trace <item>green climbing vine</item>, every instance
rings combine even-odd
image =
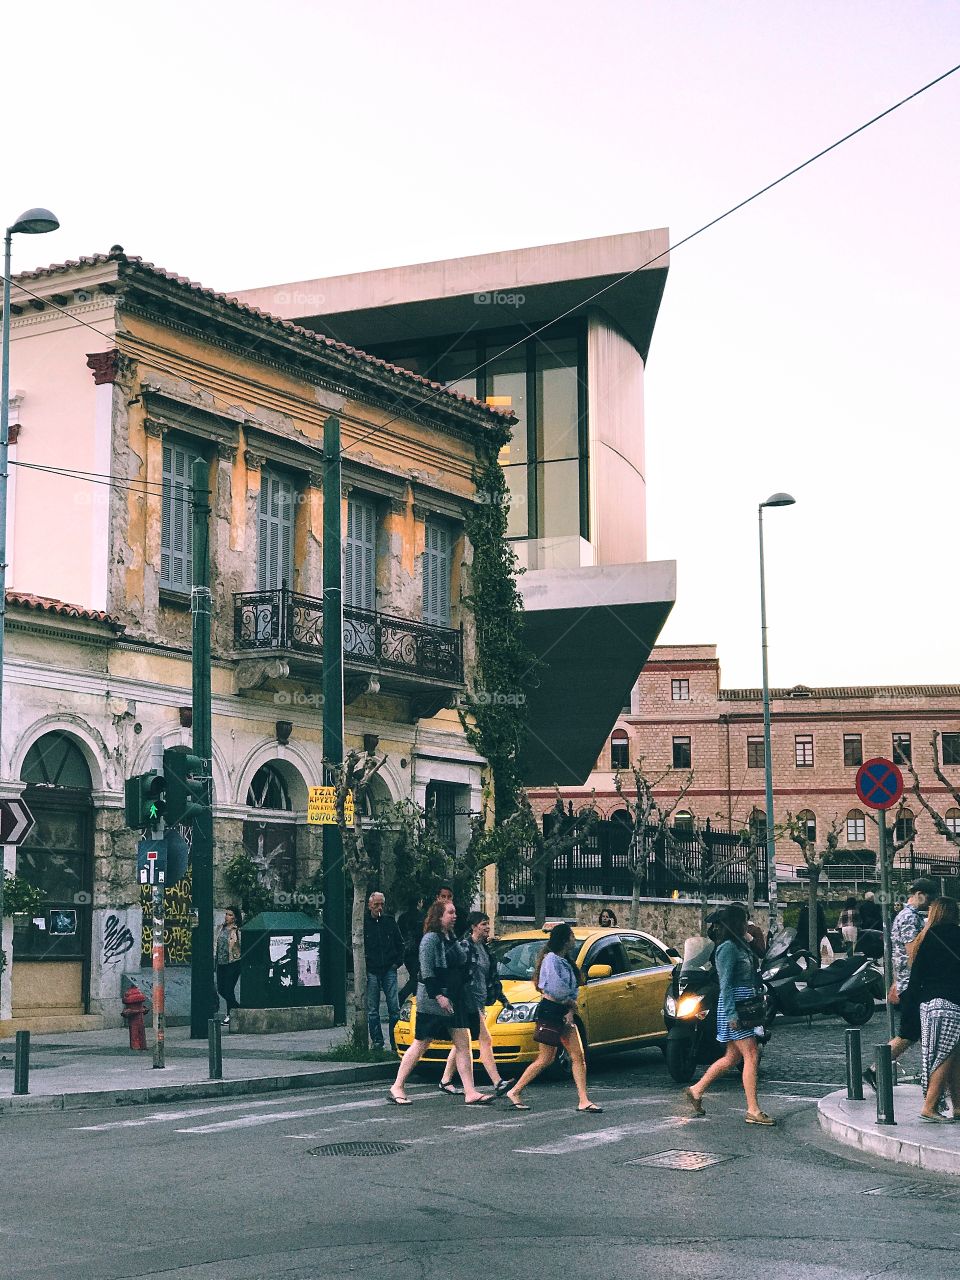
[[[499,823],[515,810],[522,786],[520,755],[527,731],[528,713],[527,696],[535,678],[535,662],[525,644],[522,599],[516,581],[519,570],[515,554],[506,537],[509,493],[494,447],[481,453],[474,475],[477,499],[466,521],[466,532],[473,547],[471,592],[464,601],[475,617],[476,659],[473,687],[467,698],[467,711],[460,714],[468,742],[488,761],[492,780],[494,820]]]

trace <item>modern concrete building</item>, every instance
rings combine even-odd
[[[668,268],[668,232],[655,230],[251,289],[236,295],[250,305],[381,357],[484,402],[511,409],[519,421],[501,455],[511,494],[509,529],[521,565],[528,643],[543,664],[531,702],[531,729],[524,764],[529,785],[575,784],[584,782],[673,605],[676,587],[674,562],[646,562],[646,483],[644,441],[644,382],[647,358]]]

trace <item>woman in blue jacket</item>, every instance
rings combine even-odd
[[[736,903],[728,905],[720,914],[716,927],[719,940],[715,952],[714,961],[720,984],[720,992],[717,1013],[717,1040],[727,1046],[725,1055],[710,1065],[698,1082],[684,1092],[696,1116],[701,1117],[706,1114],[701,1101],[703,1095],[716,1078],[743,1062],[742,1081],[747,1103],[746,1123],[769,1126],[776,1122],[760,1108],[757,1096],[757,1071],[759,1058],[758,1035],[762,1034],[762,1027],[741,1027],[737,1018],[736,1001],[747,999],[758,994],[754,956],[749,946],[747,930],[748,916],[745,906]]]

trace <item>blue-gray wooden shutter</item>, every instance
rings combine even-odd
[[[292,482],[264,468],[261,475],[258,527],[258,556],[257,587],[258,591],[274,591],[285,585],[292,589],[294,515],[294,492]]]
[[[192,587],[192,527],[190,499],[191,467],[199,454],[172,442],[165,442],[162,447],[162,502],[160,586],[174,591],[189,592]]]
[[[347,505],[347,530],[345,548],[344,577],[344,604],[351,607],[371,610],[375,609],[376,525],[376,512],[374,504],[366,499],[349,497]]]
[[[451,535],[447,527],[435,521],[428,520],[425,525],[425,543],[423,559],[423,620],[433,625],[450,626]]]

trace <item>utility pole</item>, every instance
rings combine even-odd
[[[191,1038],[206,1039],[214,991],[213,923],[213,842],[211,688],[211,594],[209,582],[209,467],[203,459],[193,462],[191,473],[192,540],[193,580],[191,593],[193,690],[192,705],[193,753],[203,761],[206,802],[194,817],[191,849],[193,906],[198,912],[199,924],[193,935],[191,975]]]
[[[343,750],[342,575],[341,529],[341,444],[339,419],[331,415],[324,423],[323,547],[323,757],[332,764],[343,765]],[[346,1025],[346,949],[342,934],[345,926],[346,910],[342,840],[339,825],[323,825],[323,859],[324,913],[322,939],[322,971],[326,1002],[333,1006],[335,1024]]]
[[[156,870],[151,892],[152,906],[152,949],[154,1050],[153,1069],[165,1069],[165,872]],[[159,840],[163,839],[163,818],[159,822]],[[152,835],[158,836],[155,830]]]

